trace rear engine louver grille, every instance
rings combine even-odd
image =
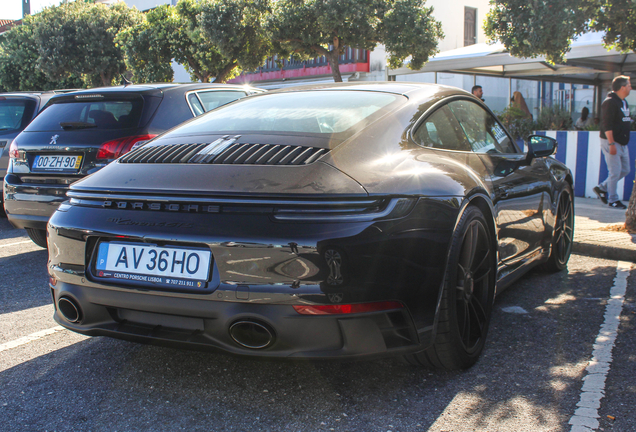
[[[286,145],[260,144],[242,144],[234,142],[229,145],[211,143],[175,145],[160,145],[140,148],[131,152],[119,159],[119,163],[142,163],[165,164],[191,163],[208,164],[233,164],[256,165],[306,165],[312,163],[330,150],[313,147],[306,147]]]

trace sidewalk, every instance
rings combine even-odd
[[[610,208],[598,199],[576,197],[574,202],[575,208],[575,221],[574,240],[572,252],[593,257],[636,262],[636,235],[632,235],[625,232],[618,232],[602,229],[602,228],[618,224],[623,224],[625,220],[625,211]]]

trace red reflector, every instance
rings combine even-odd
[[[17,141],[15,139],[11,142],[9,150],[9,157],[15,159],[17,159],[19,156]]]
[[[355,304],[333,305],[316,305],[312,306],[300,305],[293,305],[294,309],[300,314],[309,315],[348,314],[371,312],[375,312],[387,310],[400,309],[404,307],[402,303],[395,301],[386,301],[384,302],[365,303]]]
[[[113,160],[118,158],[124,154],[130,151],[133,146],[137,143],[150,140],[157,136],[149,134],[150,135],[144,135],[125,137],[103,143],[100,147],[97,153],[96,159],[101,160]]]
[[[49,280],[51,286],[56,286],[57,282],[57,279],[51,276],[50,275]]]

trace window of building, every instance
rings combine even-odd
[[[464,34],[464,46],[476,44],[477,40],[477,8],[465,7]]]

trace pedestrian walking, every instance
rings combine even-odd
[[[609,171],[607,179],[592,189],[603,203],[613,208],[626,209],[625,205],[620,201],[617,192],[617,183],[630,172],[628,144],[630,136],[631,117],[629,107],[625,99],[630,94],[631,88],[630,76],[616,76],[612,82],[612,90],[601,105],[601,118],[600,127],[601,149]]]

